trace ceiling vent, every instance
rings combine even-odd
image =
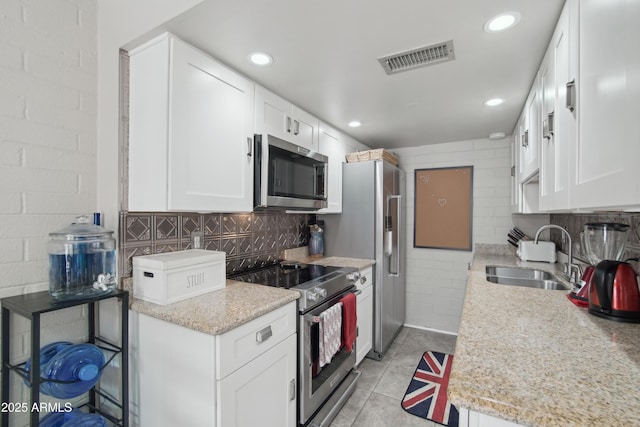
[[[400,53],[377,59],[385,70],[385,72],[389,75],[429,65],[450,61],[455,59],[453,41],[450,40],[445,42]]]

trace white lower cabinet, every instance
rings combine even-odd
[[[523,427],[519,424],[484,414],[464,408],[459,408],[459,427]]]
[[[368,352],[372,349],[373,337],[373,281],[372,266],[361,270],[361,278],[357,285],[357,289],[360,293],[357,296],[357,323],[358,333],[356,341],[356,365],[360,364]]]
[[[297,364],[296,303],[292,302],[223,334],[214,336],[134,312],[130,312],[130,362],[131,414],[132,426],[149,427],[165,426],[240,427],[244,426],[287,427],[296,425],[297,390]]]
[[[275,427],[284,426],[296,426],[296,334],[294,334],[243,367],[218,382],[217,392],[219,405],[218,416],[218,425],[240,427],[269,426]]]

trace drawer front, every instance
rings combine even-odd
[[[220,380],[276,345],[287,337],[296,332],[296,302],[291,302],[286,305],[223,334],[216,337],[216,349],[217,353],[216,362],[216,378]]]

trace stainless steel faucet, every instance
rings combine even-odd
[[[549,224],[543,226],[539,228],[535,235],[534,242],[536,244],[538,244],[540,233],[546,229],[550,229],[551,228],[560,230],[565,233],[568,239],[568,259],[566,264],[565,262],[563,273],[568,281],[572,284],[576,284],[580,278],[582,273],[580,265],[573,263],[572,244],[572,240],[571,236],[568,231],[564,228],[560,226],[553,224]]]

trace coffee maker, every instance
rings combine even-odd
[[[601,261],[606,260],[619,261],[623,255],[629,231],[629,226],[625,224],[613,223],[586,223],[581,234],[581,245],[584,254],[590,263],[585,269],[580,279],[574,286],[572,290],[567,296],[575,305],[582,307],[589,307],[589,294],[590,286],[597,266]]]

